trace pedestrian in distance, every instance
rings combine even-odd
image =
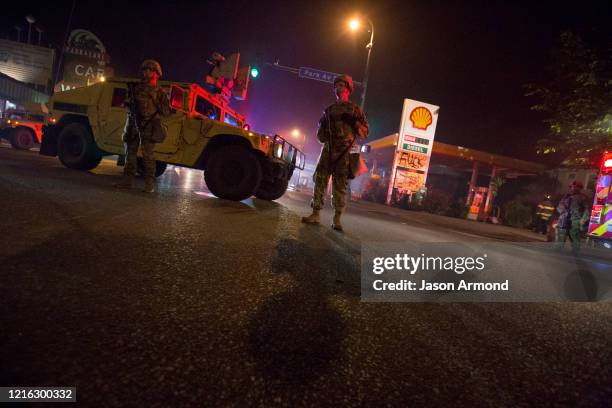
[[[355,142],[367,138],[368,132],[368,123],[364,113],[360,107],[348,99],[353,91],[353,79],[347,75],[340,75],[334,79],[334,91],[336,98],[336,102],[325,109],[324,113],[319,122],[317,137],[323,146],[313,178],[315,184],[311,203],[312,211],[311,215],[302,218],[302,222],[309,224],[320,224],[320,212],[324,204],[324,196],[330,177],[332,177],[332,205],[335,211],[332,228],[338,231],[343,231],[341,217],[346,205],[346,199],[350,170],[350,151]]]
[[[544,200],[538,204],[536,213],[535,232],[540,233],[546,235],[548,231],[548,225],[553,214],[555,209],[554,205],[550,199],[550,195],[546,194],[545,193]]]
[[[153,193],[155,189],[155,178],[156,162],[154,156],[155,144],[162,142],[165,135],[160,122],[160,117],[169,115],[170,107],[167,95],[157,83],[162,74],[161,64],[153,60],[145,60],[141,66],[143,81],[129,87],[128,97],[125,104],[129,107],[129,112],[124,130],[123,139],[126,146],[126,155],[123,179],[115,186],[119,188],[132,188],[137,166],[137,153],[140,146],[142,150],[142,158],[144,171],[145,185],[144,192]]]

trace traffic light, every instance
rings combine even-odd
[[[254,67],[250,69],[250,74],[252,78],[257,78],[259,74],[259,72],[258,68]]]
[[[238,69],[238,73],[234,81],[234,86],[232,90],[232,93],[235,99],[240,100],[245,100],[247,96],[247,92],[249,83],[251,70],[249,65],[243,66]]]

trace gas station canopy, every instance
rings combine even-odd
[[[472,171],[472,167],[474,162],[490,166],[496,168],[496,173],[504,172],[510,177],[514,177],[522,175],[533,175],[541,173],[546,170],[545,166],[541,164],[492,153],[434,141],[432,151],[432,159],[439,163],[447,164],[451,167],[459,170]],[[393,148],[397,143],[398,134],[396,133],[367,143],[371,148],[372,152],[382,149]]]

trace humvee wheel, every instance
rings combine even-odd
[[[17,149],[26,150],[31,149],[34,145],[35,139],[35,135],[33,131],[25,127],[15,127],[10,133],[10,142],[13,148]]]
[[[206,183],[210,191],[216,196],[220,198],[237,201],[243,200],[252,196],[259,187],[262,176],[262,171],[261,166],[257,158],[253,152],[242,146],[231,145],[220,148],[212,154],[209,160],[204,174]]]
[[[156,162],[155,177],[159,177],[164,174],[165,171],[167,167],[167,163],[159,161],[156,160]],[[140,176],[144,176],[144,164],[142,158],[138,158],[137,163],[137,174]]]
[[[279,177],[281,178],[276,178],[271,182],[266,180],[262,181],[259,187],[255,193],[255,196],[260,199],[267,200],[275,200],[279,198],[286,192],[288,185],[289,181],[287,177]]]
[[[58,155],[60,160],[66,167],[79,170],[90,170],[96,167],[100,162],[102,158],[93,138],[86,126],[80,123],[72,123],[65,126],[61,131],[58,138]]]

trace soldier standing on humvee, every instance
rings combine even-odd
[[[156,164],[153,152],[156,143],[154,134],[156,123],[161,116],[166,116],[171,112],[167,96],[158,84],[158,80],[162,75],[161,65],[156,61],[152,60],[145,60],[141,66],[143,81],[132,88],[133,89],[125,105],[132,106],[128,116],[122,140],[126,143],[126,156],[123,180],[115,186],[122,188],[131,188],[137,167],[137,154],[139,145],[142,145],[142,157],[144,170],[145,184],[144,192],[154,193],[155,189],[155,174]]]
[[[326,109],[320,121],[317,136],[320,142],[324,144],[314,176],[315,186],[311,203],[312,215],[302,218],[302,222],[310,224],[318,224],[320,220],[320,211],[324,203],[323,197],[331,174],[332,178],[332,203],[335,210],[332,228],[339,231],[343,230],[340,220],[343,211],[346,205],[346,198],[350,167],[349,156],[351,146],[359,139],[366,139],[368,132],[368,124],[365,115],[359,106],[348,99],[353,90],[353,82],[351,77],[347,75],[339,75],[334,81],[334,89],[337,101]]]

